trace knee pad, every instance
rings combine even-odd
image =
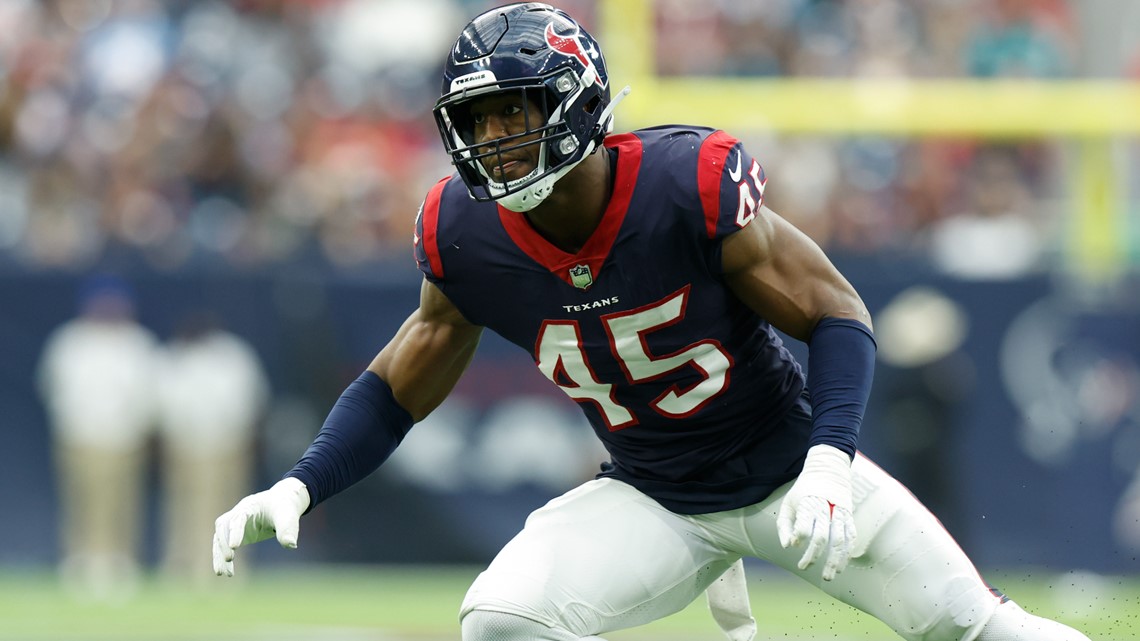
[[[558,630],[533,620],[513,614],[479,609],[475,609],[467,613],[461,620],[462,641],[605,641],[599,637],[579,637],[565,630]]]

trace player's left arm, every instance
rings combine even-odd
[[[843,276],[814,241],[766,206],[761,206],[757,216],[741,230],[725,238],[722,245],[722,266],[726,282],[738,298],[779,330],[796,339],[809,343],[813,331],[823,318],[844,318],[858,321],[871,330],[872,324],[869,312],[855,289]]]
[[[806,541],[806,550],[798,565],[802,570],[824,557],[822,578],[829,581],[846,566],[855,536],[850,464],[857,448],[858,436],[873,377],[875,350],[870,314],[856,291],[812,240],[768,208],[761,206],[755,217],[739,231],[726,237],[722,244],[722,271],[729,287],[739,299],[781,331],[809,344],[808,385],[812,406],[813,426],[803,470],[782,501],[776,527],[784,548]]]

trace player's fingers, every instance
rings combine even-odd
[[[812,536],[807,539],[807,546],[804,554],[801,558],[798,564],[799,569],[804,570],[811,566],[819,557],[826,544],[822,537],[816,536]]]
[[[299,517],[288,509],[276,510],[273,516],[273,523],[275,530],[277,539],[281,546],[292,549],[296,548],[299,534]]]
[[[808,497],[800,501],[795,513],[795,517],[792,530],[793,541],[797,543],[804,540],[808,540],[815,536],[816,526],[816,521],[827,514],[820,512],[819,503],[815,497]]]
[[[822,497],[810,496],[804,498],[800,503],[795,523],[794,536],[797,540],[807,540],[807,546],[804,556],[801,560],[800,569],[805,569],[813,563],[823,555],[828,544],[829,536],[830,506]]]
[[[843,527],[842,530],[844,538],[847,543],[847,548],[849,552],[854,549],[857,533],[853,516],[849,511],[844,511],[843,518],[841,521]]]
[[[215,554],[225,556],[225,551],[229,549],[228,542],[230,538],[230,519],[233,511],[224,514],[218,517],[215,522],[215,530],[213,542],[214,550]],[[230,557],[232,559],[232,550]]]
[[[822,573],[822,579],[829,582],[846,567],[849,558],[850,542],[846,535],[847,531],[844,520],[832,518],[829,530],[829,537],[830,543],[827,556]]]
[[[232,559],[234,551],[242,544],[246,528],[250,515],[244,511],[235,509],[229,513],[226,524],[227,532],[226,542],[229,549],[228,556],[228,560]]]
[[[842,569],[834,558],[829,556],[823,567],[821,578],[825,581],[832,581]]]
[[[212,554],[213,568],[216,575],[221,576],[233,576],[232,550],[228,548],[220,532],[216,531],[212,543]],[[227,560],[227,549],[229,553],[229,557]]]
[[[227,527],[227,521],[228,513],[226,513],[216,518],[215,523],[215,527],[213,541],[215,547],[217,547],[218,542],[228,540]]]

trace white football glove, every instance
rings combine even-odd
[[[785,548],[807,542],[805,552],[798,564],[799,569],[805,570],[823,555],[825,559],[822,574],[823,580],[830,581],[847,566],[856,535],[851,484],[851,459],[847,454],[832,446],[820,444],[811,447],[808,451],[802,472],[792,485],[781,504],[777,520],[777,531],[781,545]]]
[[[239,546],[255,543],[275,536],[284,548],[296,548],[298,538],[300,517],[308,507],[310,499],[306,486],[297,478],[289,477],[283,479],[267,490],[247,496],[237,503],[234,508],[216,518],[213,542],[213,567],[216,575],[233,577],[235,551]]]

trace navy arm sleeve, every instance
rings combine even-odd
[[[319,503],[371,474],[387,459],[415,423],[409,413],[398,404],[389,385],[372,371],[364,371],[342,394],[332,409],[317,436],[298,462],[285,476],[297,478],[305,484],[310,496],[310,503],[306,513]]]
[[[809,445],[826,444],[836,447],[853,457],[857,448],[859,431],[871,389],[875,360],[876,345],[871,330],[861,322],[850,319],[829,317],[820,321],[814,329],[809,342],[807,382],[812,406],[812,430]]]

